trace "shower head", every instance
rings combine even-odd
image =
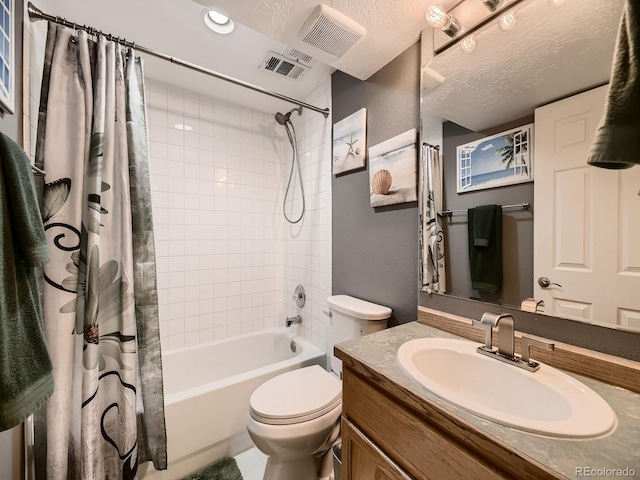
[[[282,112],[277,112],[275,115],[276,122],[281,125],[285,125],[289,120],[290,122],[290,117],[293,112],[297,111],[300,116],[302,113],[302,107],[298,107],[293,109],[285,114],[280,113]]]
[[[281,125],[285,125],[286,122],[289,121],[290,116],[291,112],[290,112],[286,114],[282,114],[281,112],[277,112],[275,115],[276,122]]]

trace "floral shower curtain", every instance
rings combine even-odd
[[[41,185],[43,221],[53,260],[44,268],[44,313],[47,342],[54,367],[55,392],[46,406],[45,421],[36,421],[38,436],[46,430],[46,479],[134,479],[140,463],[152,460],[156,469],[166,469],[166,441],[157,302],[156,277],[147,156],[147,133],[141,60],[133,52],[100,36],[95,42],[87,34],[49,24],[39,116],[36,165],[46,171],[46,183]]]
[[[422,153],[423,169],[423,200],[424,204],[422,215],[422,284],[429,293],[434,292],[444,293],[446,288],[444,237],[442,220],[443,204],[443,168],[440,157],[439,149],[428,145],[424,144]]]

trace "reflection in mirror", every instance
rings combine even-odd
[[[434,292],[444,293],[446,289],[446,281],[444,239],[443,224],[443,171],[440,153],[440,147],[424,142],[422,146],[421,163],[420,199],[424,202],[420,212],[420,226],[421,232],[420,239],[422,266],[420,273],[422,288],[429,293]]]
[[[640,231],[630,215],[639,211],[640,169],[610,171],[586,166],[586,155],[603,107],[606,88],[595,89],[608,81],[623,0],[566,0],[555,8],[546,0],[525,0],[518,4],[516,27],[510,31],[502,31],[494,21],[474,33],[476,48],[467,54],[458,41],[434,56],[433,32],[427,28],[423,34],[422,111],[421,142],[441,145],[438,158],[442,166],[442,202],[438,205],[428,186],[434,175],[429,168],[432,149],[424,144],[421,165],[421,200],[421,290],[481,300],[490,304],[508,305],[570,319],[632,331],[640,331],[640,307],[619,299],[602,309],[602,302],[623,293],[640,291],[640,253],[631,247],[640,244]],[[534,182],[458,194],[461,161],[456,152],[457,147],[535,122],[531,141]],[[497,293],[472,289],[469,254],[469,226],[467,210],[486,205],[510,205],[529,202],[529,210],[505,209],[502,215],[502,287]],[[441,239],[446,279],[433,277],[434,231]],[[558,161],[576,154],[582,163],[556,171],[547,166],[559,151]],[[606,269],[622,281],[600,277],[575,279],[567,275],[597,270]],[[435,208],[462,211],[441,218],[442,228],[429,230]],[[606,193],[595,193],[597,185],[606,184]],[[600,239],[596,234],[597,229],[608,232]],[[594,88],[585,96],[570,96]],[[463,8],[466,0],[455,8]]]

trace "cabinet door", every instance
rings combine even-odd
[[[350,422],[343,417],[342,422],[342,457],[343,461],[341,470],[342,480],[412,480],[412,478],[403,471],[360,431]]]

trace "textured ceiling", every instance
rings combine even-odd
[[[362,80],[366,80],[418,40],[422,29],[426,26],[425,13],[432,0],[426,0],[253,0],[196,0],[202,4],[220,11],[234,19],[276,40],[295,47],[333,67]],[[325,3],[367,29],[367,34],[341,58],[337,59],[301,41],[298,37],[299,31],[313,11],[321,3]],[[456,0],[445,0],[442,4],[446,7]]]
[[[477,35],[477,47],[472,53],[466,53],[457,45],[434,57],[427,66],[443,77],[445,82],[426,92],[425,72],[423,72],[423,105],[426,110],[473,130],[481,130],[532,114],[536,107],[607,82],[609,78],[616,35],[624,0],[567,0],[557,8],[551,8],[546,0],[528,0],[517,6],[517,26],[512,32],[502,32],[494,22]]]
[[[303,99],[335,70],[320,62],[314,62],[310,71],[299,82],[262,71],[259,68],[269,49],[283,54],[286,45],[238,22],[235,29],[229,36],[212,33],[203,22],[204,6],[190,0],[34,0],[34,4],[46,13],[67,18],[71,21],[92,26],[149,48],[208,68],[293,98]],[[145,66],[147,76],[264,111],[275,111],[293,108],[290,104],[174,65],[168,62],[147,56]]]

